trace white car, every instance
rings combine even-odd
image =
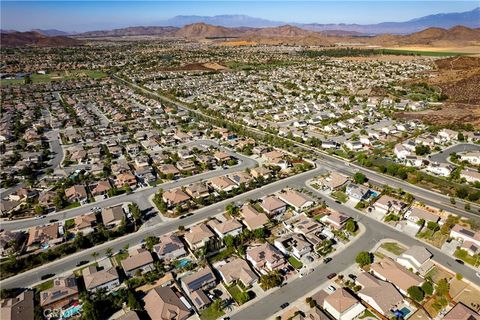
[[[336,291],[336,288],[333,286],[331,285],[326,289],[332,293]]]

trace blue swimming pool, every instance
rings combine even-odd
[[[177,268],[182,268],[190,264],[192,262],[188,259],[184,258],[184,259],[179,260],[177,266]]]
[[[411,312],[410,309],[409,309],[405,307],[404,307],[399,311],[403,314],[404,318],[406,316]]]
[[[79,314],[82,309],[82,305],[78,304],[78,305],[73,306],[65,310],[64,311],[62,315],[62,319],[67,319],[77,314]]]

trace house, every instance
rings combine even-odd
[[[105,289],[109,291],[116,287],[120,285],[119,276],[117,271],[115,267],[111,267],[103,270],[98,271],[96,266],[92,265],[87,267],[82,270],[83,279],[85,284],[86,289],[91,292],[95,292],[101,289]]]
[[[120,225],[125,218],[125,214],[122,205],[117,205],[117,206],[105,208],[102,211],[101,215],[103,223],[106,228],[115,228]]]
[[[47,208],[55,207],[54,199],[55,199],[57,195],[56,192],[52,191],[47,191],[39,195],[38,201],[39,205],[40,205]]]
[[[90,213],[92,214],[87,214],[79,216],[74,217],[75,226],[75,230],[79,232],[83,232],[84,235],[93,231],[97,221],[96,217],[94,213]]]
[[[239,186],[242,184],[244,185],[248,185],[253,179],[253,177],[247,173],[245,172],[237,172],[229,175],[227,175],[229,179]]]
[[[258,276],[253,272],[249,265],[245,260],[238,258],[234,258],[217,267],[216,268],[226,285],[229,286],[238,281],[242,283],[244,287],[248,287],[254,284],[258,280]]]
[[[314,201],[300,193],[295,190],[291,189],[287,189],[285,190],[284,190],[278,194],[278,198],[287,204],[295,209],[295,211],[299,212],[304,210],[314,205]]]
[[[339,320],[351,320],[356,318],[363,313],[366,308],[351,294],[346,290],[344,288],[340,288],[330,295],[325,298],[323,305],[324,310],[326,311],[336,319]]]
[[[471,309],[461,302],[459,302],[446,314],[445,315],[443,319],[446,320],[480,320],[480,314]]]
[[[442,130],[438,132],[438,136],[442,141],[449,142],[458,138],[458,132],[448,129],[442,129]]]
[[[274,246],[280,250],[283,254],[288,255],[292,255],[299,260],[306,255],[312,252],[312,246],[309,242],[304,239],[302,235],[290,234],[285,236],[275,239]]]
[[[121,261],[122,267],[128,277],[132,277],[134,275],[138,272],[142,274],[154,270],[153,262],[153,258],[151,254],[148,250],[138,249],[134,254]]]
[[[362,143],[359,141],[347,141],[349,140],[345,141],[345,147],[350,150],[353,151],[357,151],[362,149],[363,147]]]
[[[369,197],[370,193],[370,192],[369,188],[362,185],[358,185],[353,183],[351,183],[347,186],[346,190],[346,194],[350,197],[356,200],[360,201],[365,199]]]
[[[467,182],[473,183],[478,182],[480,181],[480,173],[477,171],[467,169],[463,169],[460,174],[460,178],[464,178]]]
[[[474,256],[478,254],[480,254],[480,246],[475,243],[471,241],[464,241],[459,248],[466,251],[469,255]]]
[[[180,293],[175,291],[169,287],[156,287],[151,290],[148,293],[143,299],[145,304],[144,308],[151,319],[160,320],[185,320],[191,315],[190,305]]]
[[[321,221],[327,223],[336,229],[342,229],[346,221],[350,219],[351,218],[339,212],[333,210],[329,210],[329,214],[328,215],[324,215],[321,219]]]
[[[127,185],[132,188],[135,188],[137,184],[137,182],[136,178],[133,174],[129,172],[124,172],[126,173],[121,173],[116,176],[116,179],[115,184],[117,188],[120,188],[126,185]]]
[[[34,319],[34,291],[30,290],[25,290],[15,297],[0,300],[0,319],[5,320],[19,320]]]
[[[168,260],[166,261],[174,260],[187,255],[184,245],[177,235],[173,233],[164,234],[159,237],[159,242],[155,245],[153,249],[157,255],[160,260]]]
[[[83,203],[87,201],[88,195],[86,189],[83,185],[75,185],[65,190],[65,195],[68,201],[70,202],[74,202],[79,201],[77,202]]]
[[[235,236],[239,235],[242,231],[242,224],[237,221],[238,220],[233,219],[229,219],[222,222],[221,222],[217,220],[213,220],[208,223],[209,225],[216,234],[222,239],[228,235],[235,237]]]
[[[398,159],[403,160],[405,160],[407,156],[409,156],[411,153],[403,144],[397,143],[394,148],[394,152]]]
[[[284,267],[286,262],[284,257],[280,251],[267,242],[266,243],[258,245],[249,246],[247,249],[246,256],[247,260],[251,262],[253,266],[263,274],[266,274],[271,271],[280,269]]]
[[[248,204],[244,204],[241,209],[241,214],[243,218],[242,222],[244,223],[247,228],[251,231],[261,228],[263,228],[269,221],[268,217],[263,213],[258,212],[252,205]]]
[[[329,189],[332,190],[338,190],[342,188],[346,185],[349,180],[348,177],[345,176],[337,172],[331,172],[330,175],[323,180],[323,185]]]
[[[214,234],[210,230],[205,224],[199,224],[191,228],[189,232],[184,235],[185,240],[189,246],[192,250],[196,250],[204,247],[214,238]]]
[[[433,263],[431,261],[432,253],[425,248],[425,247],[414,245],[397,257],[396,262],[408,269],[416,273],[425,274],[433,267]]]
[[[391,311],[397,308],[403,302],[403,297],[393,284],[379,279],[367,272],[361,272],[356,279],[356,283],[362,287],[357,293],[360,298],[377,311],[388,318]]]
[[[412,222],[417,223],[422,220],[426,222],[433,222],[437,223],[440,219],[440,217],[439,216],[434,214],[427,210],[419,207],[412,207],[408,209],[404,216],[405,218],[406,219]]]
[[[426,170],[429,172],[439,176],[448,177],[452,173],[455,168],[451,165],[446,163],[442,163],[432,162],[427,166]]]
[[[173,177],[178,176],[176,175],[180,174],[180,170],[178,168],[171,164],[165,164],[158,166],[159,173],[166,175],[170,175]]]
[[[105,195],[112,187],[110,181],[108,180],[101,180],[103,181],[99,181],[92,189],[91,187],[91,192],[93,196]]]
[[[465,242],[468,241],[474,243],[478,246],[480,246],[480,232],[469,229],[458,224],[456,224],[450,231],[450,237],[457,239],[459,239]]]
[[[209,180],[210,185],[217,191],[219,192],[223,191],[224,192],[229,192],[236,188],[237,188],[237,184],[230,179],[226,176],[218,176],[220,177],[215,177]]]
[[[181,160],[176,163],[176,167],[181,171],[191,171],[195,169],[196,167],[193,161],[189,160]]]
[[[40,304],[44,310],[52,309],[51,310],[64,308],[68,306],[74,302],[78,301],[78,292],[79,294],[77,283],[74,275],[66,277],[60,277],[53,280],[53,285],[51,288],[44,290],[40,292]]]
[[[185,192],[190,196],[195,199],[208,197],[210,194],[209,190],[206,184],[202,182],[198,182],[187,185],[185,188]]]
[[[25,234],[23,231],[19,231],[13,232],[7,230],[0,233],[0,256],[4,257],[13,254],[18,253],[22,247],[25,241]]]
[[[407,204],[402,201],[387,195],[382,195],[373,205],[376,210],[384,213],[385,214],[389,212],[391,212],[395,214],[397,214],[403,211],[407,206]]]
[[[225,152],[221,151],[217,151],[219,152],[215,152],[213,156],[217,162],[224,162],[230,160],[231,160],[231,156]]]
[[[374,262],[371,266],[371,270],[373,274],[382,280],[387,281],[393,284],[402,294],[406,295],[408,289],[412,286],[420,286],[424,281],[421,277],[410,271],[403,266],[388,257],[385,257],[378,261],[379,262]]]
[[[260,203],[260,206],[264,211],[267,215],[271,217],[285,212],[287,208],[287,204],[275,196],[273,195],[269,195],[271,196],[264,197]]]
[[[43,226],[39,226],[31,227],[28,232],[27,249],[28,251],[35,250],[42,247],[47,245],[49,246],[53,246],[63,242],[63,238],[60,234],[59,230],[60,226],[57,222]]]
[[[206,266],[189,275],[185,276],[181,279],[181,285],[184,291],[189,295],[190,299],[198,310],[202,309],[207,306],[212,302],[205,293],[204,291],[211,289],[216,286],[216,279],[210,267]]]
[[[471,164],[476,165],[480,165],[480,151],[476,151],[472,152],[468,152],[460,155],[460,159],[461,161],[465,161]]]
[[[259,179],[260,177],[264,179],[268,179],[272,176],[272,172],[270,169],[263,167],[257,167],[250,170],[251,175],[256,179]]]
[[[184,192],[183,192],[181,188],[175,188],[177,189],[173,189],[165,191],[162,196],[163,199],[169,208],[176,207],[174,206],[180,205],[180,206],[186,203],[191,198]]]

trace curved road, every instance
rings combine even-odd
[[[467,152],[476,151],[480,151],[480,145],[473,144],[467,143],[461,143],[463,144],[458,144],[450,147],[446,149],[441,153],[437,153],[430,155],[429,160],[436,162],[443,163],[449,163],[449,158],[450,154],[454,153]]]

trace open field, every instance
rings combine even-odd
[[[98,79],[106,77],[108,75],[105,73],[100,71],[90,70],[75,70],[71,71],[54,72],[46,74],[32,74],[31,77],[32,83],[46,83],[54,81],[59,81],[70,80],[87,77],[94,79]]]
[[[480,46],[447,46],[443,47],[423,46],[400,46],[398,47],[385,47],[388,49],[399,51],[422,51],[426,52],[449,53],[456,53],[455,55],[461,54],[468,55],[480,55]]]

